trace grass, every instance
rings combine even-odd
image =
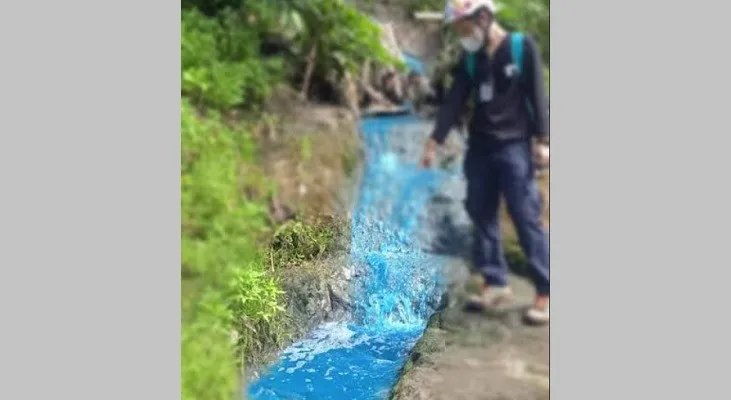
[[[182,301],[181,368],[182,398],[188,400],[225,400],[239,395],[241,370],[246,366],[258,366],[271,352],[289,342],[298,322],[292,321],[285,310],[291,293],[284,293],[282,278],[292,279],[292,275],[281,272],[319,263],[345,248],[341,239],[347,227],[338,217],[338,196],[348,178],[348,172],[356,162],[357,135],[342,133],[336,138],[326,132],[302,133],[289,130],[274,145],[257,133],[257,123],[243,121],[233,122],[210,110],[203,115],[184,99],[181,110],[181,129],[182,265],[181,269]],[[299,212],[296,219],[279,225],[270,218],[269,203],[277,195]],[[303,184],[308,190],[303,196],[299,190]],[[282,160],[285,168],[276,170]]]
[[[238,387],[238,372],[247,358],[259,348],[277,340],[279,316],[282,310],[279,304],[282,294],[273,278],[267,275],[260,246],[270,230],[265,199],[244,194],[246,185],[262,184],[263,180],[256,170],[256,145],[247,129],[227,126],[216,113],[210,112],[204,118],[185,100],[181,110],[181,136],[183,152],[181,156],[182,238],[182,333],[181,356],[182,399],[229,399]],[[248,171],[245,180],[240,179],[242,170]]]

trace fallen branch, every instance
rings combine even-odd
[[[317,55],[317,45],[315,44],[311,49],[308,55],[307,59],[307,63],[305,72],[304,79],[300,94],[301,98],[306,100],[312,76],[313,73]]]

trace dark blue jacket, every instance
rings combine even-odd
[[[502,142],[525,138],[533,136],[548,142],[549,132],[548,104],[544,84],[542,63],[537,45],[529,36],[525,36],[523,67],[519,75],[513,63],[509,36],[507,36],[496,50],[492,58],[487,55],[487,51],[480,51],[476,59],[474,80],[467,73],[464,55],[453,72],[454,81],[440,108],[432,136],[438,143],[442,144],[464,108],[468,96],[472,95],[475,99],[473,114],[468,126],[470,147],[489,146]]]

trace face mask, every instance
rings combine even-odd
[[[474,52],[478,51],[484,42],[484,36],[481,30],[476,27],[472,35],[467,37],[461,37],[460,42],[462,46],[466,51],[470,52]]]

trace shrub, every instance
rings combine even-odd
[[[321,81],[332,77],[339,79],[347,72],[356,73],[366,60],[398,64],[382,46],[379,28],[371,19],[343,0],[285,0],[274,2],[266,0],[223,0],[211,2],[192,1],[183,2],[181,51],[182,65],[182,93],[197,104],[224,110],[236,106],[254,108],[269,96],[272,87],[285,79],[301,79],[309,59],[310,52],[315,49],[316,55],[311,73]],[[263,41],[274,36],[285,38],[288,52],[279,56],[264,58],[260,53]],[[290,71],[298,71],[294,76],[289,76]]]
[[[316,64],[316,69],[324,76],[331,70],[339,74],[347,72],[356,73],[363,63],[369,59],[384,63],[396,63],[395,59],[386,51],[381,42],[381,34],[380,29],[371,18],[357,10],[354,5],[349,4],[342,0],[290,0],[291,9],[287,14],[290,30],[290,35],[295,43],[299,54],[303,56],[313,48],[317,48],[319,60]]]
[[[272,86],[282,79],[284,72],[282,60],[277,58],[265,59],[259,56],[260,39],[256,32],[250,30],[239,14],[227,9],[216,18],[209,18],[196,9],[183,10],[181,40],[182,92],[198,105],[207,106],[225,110],[238,105],[255,106],[268,97]]]
[[[280,226],[274,234],[271,245],[272,256],[277,266],[286,267],[321,258],[334,253],[339,247],[339,240],[345,232],[345,223],[334,218],[320,218],[308,223],[301,221],[291,221]]]

